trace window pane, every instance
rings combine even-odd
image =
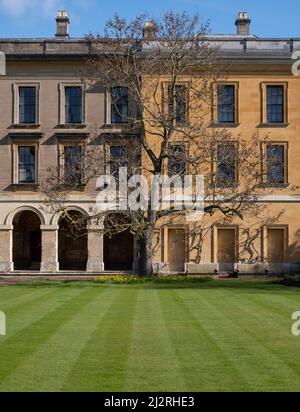
[[[66,181],[73,184],[80,183],[82,179],[82,150],[81,146],[64,146],[64,176]]]
[[[219,144],[217,150],[217,186],[228,186],[232,185],[236,183],[237,167],[237,156],[236,145],[232,144],[225,145]]]
[[[128,121],[128,89],[123,87],[113,87],[112,90],[111,98],[112,102],[111,109],[111,122],[114,123],[127,123]]]
[[[82,88],[80,87],[66,87],[65,90],[65,108],[66,110],[65,115],[65,119],[66,123],[82,123]]]
[[[284,91],[283,86],[267,86],[267,122],[270,123],[282,123],[284,120],[284,103],[283,99],[284,95],[283,96]]]
[[[111,146],[110,149],[110,174],[115,177],[118,178],[119,174],[119,168],[128,166],[128,148],[125,146]]]
[[[20,87],[19,90],[19,123],[35,123],[36,121],[36,88],[34,87]]]
[[[172,88],[169,84],[168,91],[168,109],[170,118],[174,117],[176,124],[182,124],[186,123],[187,119],[187,87],[184,85],[175,85],[175,94],[176,95],[172,96]]]
[[[186,155],[186,151],[184,146],[178,145],[176,145],[171,148],[171,154],[169,158],[169,176],[177,176],[175,175],[184,176],[186,173],[186,161],[187,163]]]
[[[217,90],[218,100],[218,123],[235,123],[235,86],[231,85],[219,85]]]
[[[19,158],[18,167],[18,182],[21,183],[34,183],[35,181],[35,147],[31,146],[27,146],[23,147],[19,146],[21,147],[18,147],[18,160]]]
[[[268,184],[285,184],[285,176],[284,153],[284,149],[285,151],[284,145],[268,145],[266,154],[267,156],[267,180]]]

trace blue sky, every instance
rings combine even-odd
[[[71,21],[70,34],[74,37],[81,37],[90,31],[97,32],[102,30],[106,20],[116,12],[127,18],[146,12],[151,16],[156,16],[163,11],[169,9],[178,10],[186,10],[193,13],[197,12],[206,20],[210,19],[212,33],[235,33],[234,22],[238,11],[248,11],[252,19],[252,33],[263,37],[300,37],[300,26],[299,22],[300,10],[300,0],[294,0],[168,0],[114,0],[110,1],[104,0],[0,0],[0,37],[52,37],[55,32],[55,25],[54,18],[58,9],[68,9]]]

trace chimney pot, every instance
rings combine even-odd
[[[251,20],[249,17],[249,16],[248,12],[241,11],[240,13],[239,11],[238,17],[235,23],[235,24],[237,27],[237,34],[240,35],[249,35],[250,33],[250,28]]]
[[[143,39],[146,40],[155,40],[156,37],[157,27],[154,21],[152,20],[145,21],[145,22],[143,30]]]
[[[59,10],[57,14],[56,21],[57,25],[56,36],[58,38],[64,39],[69,38],[69,23],[70,23],[67,11],[65,10]]]

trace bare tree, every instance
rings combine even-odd
[[[199,17],[184,13],[166,12],[159,21],[147,21],[145,16],[140,16],[128,23],[117,15],[107,23],[104,35],[91,35],[87,37],[91,52],[84,78],[91,88],[98,85],[111,92],[111,107],[122,131],[116,136],[103,136],[103,147],[114,139],[127,149],[129,173],[144,175],[150,183],[155,176],[168,175],[175,179],[188,174],[203,176],[205,184],[204,199],[204,216],[215,217],[214,223],[235,218],[242,219],[248,214],[260,214],[257,196],[262,190],[264,179],[260,147],[262,142],[256,134],[245,136],[233,136],[229,129],[218,127],[217,109],[222,105],[221,91],[216,84],[227,77],[220,50],[209,41],[207,24],[201,24]],[[150,275],[153,270],[152,260],[154,252],[157,229],[184,218],[186,210],[176,210],[173,202],[169,208],[161,207],[158,211],[149,207],[115,213],[94,208],[89,219],[94,222],[106,222],[98,231],[110,235],[128,230],[139,238],[140,275]],[[107,150],[96,151],[98,137],[91,136],[81,162],[81,173],[75,170],[67,185],[61,180],[59,170],[51,173],[46,186],[48,204],[57,211],[67,214],[65,203],[71,190],[101,174],[110,167],[111,174],[126,163],[119,153],[119,162],[107,155]],[[199,221],[190,225],[197,249],[197,261],[201,261],[203,238],[211,226]],[[128,98],[129,106],[121,104]],[[85,220],[74,224],[87,224]],[[227,102],[224,96],[224,108]]]

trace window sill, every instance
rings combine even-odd
[[[74,123],[70,124],[72,123],[68,124],[60,124],[55,127],[58,129],[83,129],[87,127],[87,125],[82,123]]]
[[[190,125],[192,124],[188,121],[181,123],[180,121],[179,123],[177,122],[174,123],[174,127],[180,128],[184,128],[192,126]]]
[[[29,123],[27,124],[23,123],[25,124],[19,123],[21,124],[14,124],[10,126],[10,128],[15,129],[37,129],[41,127],[41,124],[34,123],[34,124]]]
[[[130,125],[130,123],[128,122],[124,122],[122,123],[105,123],[103,126],[103,128],[116,128],[129,127]]]
[[[289,183],[275,184],[273,184],[265,183],[261,185],[262,188],[271,189],[269,188],[280,189],[287,189],[290,185]]]
[[[86,188],[86,184],[84,183],[72,184],[65,182],[67,183],[62,183],[57,186],[57,190],[63,192],[63,191],[70,192],[84,192]]]
[[[240,185],[238,184],[240,183],[234,183],[230,184],[226,185],[227,184],[221,185],[219,184],[214,187],[219,190],[230,189],[238,189]]]
[[[240,123],[236,122],[232,123],[213,123],[212,122],[211,127],[218,128],[236,128],[240,126]]]
[[[39,189],[39,184],[37,183],[14,183],[10,185],[10,190],[15,191],[22,191],[37,192]]]
[[[287,128],[289,125],[289,123],[262,123],[257,127],[264,128]]]

